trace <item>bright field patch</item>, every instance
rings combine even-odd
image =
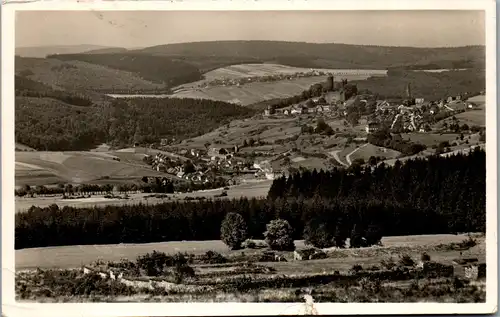
[[[321,77],[313,77],[271,82],[255,82],[239,86],[217,86],[205,88],[197,88],[189,89],[173,94],[172,97],[183,98],[193,98],[217,100],[240,104],[244,106],[270,99],[283,98],[289,97],[298,94],[307,89],[312,85],[326,80],[325,76]]]
[[[254,82],[238,86],[216,86],[204,88],[199,88],[209,81],[227,79],[237,79],[253,77],[261,77],[273,75],[291,75],[302,72],[310,72],[311,68],[301,68],[275,64],[245,64],[241,65],[234,65],[217,69],[204,74],[205,80],[185,84],[174,88],[175,93],[172,97],[187,98],[200,98],[218,100],[246,105],[272,99],[289,97],[300,93],[314,84],[326,81],[326,76],[303,77],[271,82]],[[371,76],[386,76],[387,70],[366,70],[344,69],[313,69],[325,73],[331,73],[335,76],[345,78],[349,80],[363,80]]]
[[[353,161],[357,159],[363,159],[366,163],[371,156],[380,157],[386,159],[390,159],[398,157],[402,153],[391,149],[376,146],[371,144],[368,144],[362,147],[361,147],[350,155],[350,160]]]
[[[485,110],[473,110],[471,111],[467,111],[456,115],[456,117],[459,121],[461,125],[466,124],[470,126],[476,126],[485,127],[486,125],[486,119]]]
[[[117,157],[111,153],[85,152],[16,152],[16,171],[15,176],[16,182],[16,186],[27,184],[32,185],[46,185],[57,184],[58,182],[81,183],[90,182],[106,178],[107,182],[111,183],[115,180],[136,179],[145,176],[157,176],[160,174],[141,162],[138,158],[136,162],[130,158],[127,162],[117,161],[112,158]]]
[[[277,64],[242,64],[240,65],[233,65],[217,69],[209,72],[205,74],[206,80],[212,80],[224,78],[231,79],[243,78],[247,77],[266,76],[280,74],[290,75],[301,72],[307,73],[312,70],[309,68],[305,68],[295,67]],[[332,69],[320,69],[314,68],[314,70],[340,76],[346,76],[351,79],[365,79],[373,75],[378,75],[382,76],[387,74],[387,70],[376,70]]]

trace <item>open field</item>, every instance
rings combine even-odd
[[[481,107],[485,105],[485,95],[478,95],[470,98],[468,98],[468,101],[472,102],[476,104]]]
[[[221,241],[175,241],[155,243],[137,244],[98,245],[64,246],[16,250],[16,270],[40,268],[73,268],[90,263],[97,260],[108,261],[117,261],[121,259],[133,260],[138,256],[154,250],[167,253],[185,252],[197,254],[202,254],[210,250],[229,255],[239,255],[243,251],[229,251],[228,247]],[[318,263],[322,271],[326,265],[330,269],[345,269],[347,265],[356,264],[361,258],[365,261],[374,261],[376,256],[389,255],[394,252],[406,250],[416,252],[428,251],[440,244],[459,243],[465,239],[466,235],[422,235],[414,236],[383,237],[382,242],[383,247],[374,247],[359,249],[349,249],[341,250],[334,248],[325,250],[339,254],[337,259],[316,260],[308,263]],[[481,244],[471,250],[464,252],[464,256],[485,256],[485,243],[483,239]],[[446,252],[436,251],[428,253],[433,257],[437,256],[449,260],[459,256],[458,252]],[[301,270],[313,271],[319,269],[318,265],[314,266],[304,266],[302,262],[295,263],[301,265]],[[297,249],[304,248],[304,240],[299,240],[295,242]],[[277,266],[293,267],[293,263],[276,263]],[[343,262],[336,266],[338,261]],[[245,254],[252,252],[248,250]]]
[[[17,187],[25,184],[32,185],[49,185],[56,184],[60,182],[71,183],[80,183],[93,182],[103,180],[107,183],[121,183],[125,181],[135,180],[144,176],[165,176],[166,174],[156,172],[141,161],[144,154],[113,152],[88,152],[84,151],[76,152],[16,152],[16,169],[15,178]]]
[[[156,243],[136,245],[112,245],[63,247],[16,250],[16,300],[33,300],[45,302],[118,301],[187,302],[228,301],[237,302],[302,301],[305,295],[311,296],[318,302],[415,302],[423,301],[444,302],[480,302],[485,300],[485,277],[476,280],[466,274],[464,267],[451,262],[459,258],[476,258],[480,263],[485,261],[485,247],[484,236],[475,235],[476,246],[456,249],[466,239],[465,235],[437,235],[427,236],[387,237],[382,240],[383,246],[357,249],[323,249],[327,258],[312,260],[296,260],[292,252],[272,252],[281,259],[276,262],[276,257],[264,258],[266,249],[246,249],[242,251],[230,251],[221,241],[191,241]],[[157,273],[144,269],[135,259],[154,250],[171,255],[181,252],[188,256],[191,273],[179,275],[179,267],[164,267]],[[433,263],[442,267],[433,269],[431,265],[415,266],[422,252],[427,252]],[[209,251],[220,253],[215,261],[207,257]],[[399,261],[403,255],[414,260],[413,264]],[[304,248],[303,241],[295,241],[297,249]],[[119,278],[110,278],[111,272]],[[80,268],[86,266],[87,271]]]
[[[243,78],[276,75],[290,75],[301,72],[310,72],[312,69],[306,68],[294,67],[276,64],[245,64],[241,65],[232,65],[227,67],[219,68],[204,74],[206,79],[182,85],[174,88],[174,97],[201,98],[219,100],[246,105],[252,104],[263,101],[279,98],[284,98],[298,94],[307,89],[313,84],[326,81],[326,76],[320,76],[297,78],[271,82],[253,82],[238,86],[216,86],[201,88],[205,83],[215,80],[230,79],[239,79]],[[363,80],[372,76],[386,76],[387,70],[367,70],[345,69],[314,69],[326,73],[332,73],[339,80],[341,77],[350,80]]]
[[[455,116],[459,121],[461,125],[466,124],[470,127],[470,126],[474,126],[485,127],[486,125],[486,117],[485,110],[471,110],[473,111],[468,111],[458,114]]]
[[[402,138],[406,140],[410,140],[412,142],[416,143],[420,143],[429,147],[433,145],[437,145],[441,142],[447,141],[451,143],[451,142],[455,140],[459,134],[451,133],[442,134],[432,133],[420,133],[417,132],[413,133],[407,133],[401,134]]]
[[[349,156],[351,162],[357,159],[363,159],[366,163],[371,156],[380,157],[384,159],[390,159],[398,157],[402,153],[391,149],[380,147],[370,144],[366,144],[365,146],[358,148],[358,150],[354,152],[351,152],[350,157]]]
[[[238,79],[252,77],[262,77],[276,75],[293,75],[299,73],[308,73],[313,70],[318,72],[329,73],[339,77],[346,78],[349,80],[360,80],[365,79],[371,76],[384,76],[387,74],[387,70],[374,70],[364,69],[360,70],[354,69],[339,69],[317,68],[311,68],[295,67],[278,64],[266,63],[264,64],[246,64],[232,65],[215,69],[204,74],[205,79],[200,81],[182,85],[175,88],[176,89],[192,87],[215,80],[228,79]]]
[[[239,86],[219,86],[204,88],[197,88],[187,89],[175,93],[170,97],[185,98],[193,98],[217,100],[239,104],[245,106],[266,100],[280,98],[284,98],[296,95],[307,89],[312,85],[326,80],[326,76],[316,76],[318,77],[301,78],[272,82],[254,82]]]
[[[56,195],[52,197],[16,197],[15,204],[16,212],[23,212],[27,210],[32,206],[47,207],[54,203],[61,207],[67,206],[84,208],[85,207],[115,205],[128,205],[141,203],[146,204],[154,204],[177,200],[185,200],[187,196],[193,198],[204,197],[207,199],[214,198],[214,196],[219,195],[224,191],[228,194],[224,198],[230,199],[244,197],[253,198],[266,197],[272,182],[268,180],[260,181],[250,180],[239,185],[231,186],[228,190],[218,189],[199,191],[188,193],[162,194],[165,198],[146,197],[152,195],[143,193],[133,194],[129,194],[129,199],[110,199],[104,198],[104,195],[94,195],[90,198],[74,199],[62,199],[62,195]]]

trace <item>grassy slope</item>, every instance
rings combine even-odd
[[[127,155],[127,160],[121,161],[113,160],[113,157],[119,157],[124,154],[118,153],[80,152],[16,152],[16,186],[25,184],[34,185],[44,185],[57,184],[58,182],[81,183],[95,182],[105,177],[110,177],[104,181],[107,183],[117,183],[125,181],[135,181],[144,176],[166,176],[166,174],[156,172],[146,165],[141,160],[141,153],[134,156]]]
[[[325,81],[327,77],[321,77],[300,78],[291,80],[272,82],[255,82],[239,86],[218,86],[199,89],[188,89],[174,94],[175,97],[182,98],[194,98],[218,100],[228,102],[240,104],[244,106],[267,100],[279,98],[285,98],[299,94],[310,87],[311,85]]]

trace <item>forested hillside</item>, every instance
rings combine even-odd
[[[34,81],[28,78],[15,75],[15,95],[18,96],[32,97],[45,98],[52,98],[64,102],[68,104],[79,106],[92,106],[92,102],[91,98],[81,93],[70,93],[66,91],[60,90],[56,90],[42,83]]]
[[[159,142],[161,138],[174,137],[178,139],[197,136],[206,133],[231,120],[248,116],[253,114],[253,110],[218,101],[195,99],[164,99],[150,98],[146,99],[114,100],[106,106],[77,107],[49,98],[16,97],[16,141],[39,150],[61,151],[66,150],[88,150],[103,142],[118,146],[129,146],[137,142]]]
[[[109,54],[83,54],[51,55],[47,57],[64,61],[81,61],[93,64],[101,65],[120,70],[136,73],[142,78],[157,83],[165,84],[170,87],[202,79],[201,74],[197,67],[181,61],[176,61],[166,57],[160,56],[154,56],[141,54],[121,53],[113,53]]]
[[[232,120],[249,116],[253,114],[253,110],[227,103],[218,101],[198,99],[184,99],[135,98],[124,100],[115,100],[112,104],[112,120],[109,127],[109,142],[118,145],[129,144],[133,142],[158,142],[161,137],[174,137],[178,139],[200,135],[208,132]]]
[[[341,200],[348,204],[362,205],[366,208],[381,212],[380,219],[398,219],[393,230],[405,221],[405,216],[408,211],[419,212],[423,217],[419,220],[414,218],[413,228],[432,228],[436,230],[447,225],[450,231],[465,232],[473,230],[485,230],[486,186],[486,152],[476,149],[469,155],[459,155],[446,158],[437,156],[426,159],[409,160],[403,164],[397,162],[394,167],[388,167],[382,164],[373,169],[368,166],[364,168],[355,165],[349,170],[336,170],[325,172],[305,172],[286,179],[282,178],[275,180],[269,192],[269,198],[274,199],[296,197],[313,198],[319,201],[326,200]],[[448,224],[440,223],[439,217],[448,217]]]
[[[242,59],[252,59],[264,61],[271,61],[297,67],[334,67],[373,68],[378,69],[390,67],[410,65],[427,65],[433,63],[440,68],[444,68],[452,62],[467,63],[476,67],[484,67],[485,53],[484,46],[472,46],[453,48],[426,48],[369,46],[329,43],[321,44],[298,42],[264,41],[215,41],[213,42],[206,42],[171,44],[151,47],[135,51],[148,54],[170,56],[182,56],[186,61],[195,60],[201,56],[232,57],[237,56]]]
[[[15,102],[15,136],[16,142],[23,144],[38,150],[53,151],[78,150],[87,150],[93,148],[106,140],[106,123],[105,118],[99,115],[101,108],[97,107],[77,106],[71,105],[58,100],[47,98],[21,97],[16,97]]]
[[[368,90],[372,92],[376,92],[382,98],[399,98],[404,96],[406,86],[411,83],[412,93],[415,98],[424,98],[427,100],[435,100],[444,99],[450,96],[454,96],[468,92],[475,92],[484,91],[486,84],[485,73],[485,69],[471,69],[456,71],[436,72],[419,72],[399,68],[401,69],[390,69],[386,77],[371,77],[366,80],[354,81],[357,85],[359,90]]]

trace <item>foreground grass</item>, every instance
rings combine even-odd
[[[321,285],[310,285],[306,287],[274,287],[250,289],[245,289],[244,284],[238,284],[228,289],[212,288],[206,288],[198,289],[186,287],[182,290],[178,289],[167,290],[156,287],[152,289],[128,286],[116,281],[105,281],[95,276],[78,276],[75,272],[61,271],[56,274],[53,272],[45,273],[43,283],[36,285],[27,285],[22,279],[16,283],[16,300],[35,300],[39,302],[129,302],[137,301],[146,302],[304,302],[304,295],[311,295],[316,302],[337,302],[342,303],[365,302],[432,302],[455,303],[473,303],[484,302],[486,294],[484,281],[476,282],[471,282],[457,278],[417,279],[400,282],[380,281],[379,279],[361,278],[354,283],[342,284],[334,282]]]
[[[452,267],[450,259],[459,256],[459,252],[465,252],[467,257],[471,254],[484,255],[483,242],[471,244],[469,239],[461,242],[451,242],[426,247],[433,260],[444,265],[421,267],[417,265],[418,253],[423,247],[417,247],[412,251],[410,246],[398,246],[337,250],[325,250],[329,258],[317,260],[293,261],[293,252],[277,252],[285,257],[285,262],[274,262],[266,256],[266,249],[258,249],[222,254],[210,251],[204,254],[184,254],[193,273],[178,279],[178,265],[168,259],[175,259],[164,254],[168,264],[154,274],[142,265],[144,257],[140,257],[135,261],[124,259],[117,262],[99,260],[89,265],[95,272],[87,272],[81,269],[58,269],[18,271],[16,275],[16,299],[23,301],[50,302],[262,302],[303,302],[305,295],[311,295],[316,302],[463,302],[472,303],[485,301],[485,282],[483,276],[478,280],[470,280]],[[119,277],[115,279],[100,276],[100,274],[112,272]]]

